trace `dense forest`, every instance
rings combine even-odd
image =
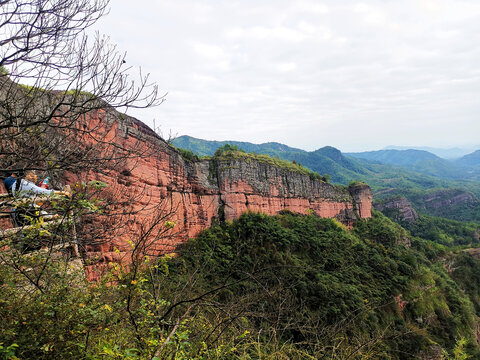
[[[352,230],[334,220],[285,212],[273,217],[249,212],[233,222],[217,223],[180,248],[176,257],[166,256],[159,258],[139,257],[129,269],[113,266],[101,283],[91,284],[63,263],[50,262],[42,281],[41,291],[28,291],[11,266],[0,265],[2,336],[1,353],[8,359],[165,359],[276,359],[285,358],[306,359],[321,358],[344,359],[410,359],[421,354],[442,353],[458,360],[465,355],[480,356],[480,349],[475,341],[480,311],[480,261],[458,248],[415,237],[377,211],[371,219],[359,221]],[[22,260],[17,266],[34,268],[44,255],[40,253]]]

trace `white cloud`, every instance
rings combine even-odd
[[[382,10],[380,7],[376,6],[368,5],[364,3],[359,3],[354,7],[355,12],[361,14],[364,22],[368,24],[374,26],[385,27],[389,27],[392,25],[387,15],[386,11]]]
[[[315,34],[317,31],[317,27],[308,22],[302,20],[302,21],[299,22],[298,28],[305,33],[311,34]]]
[[[273,27],[257,26],[249,28],[243,28],[239,27],[231,28],[226,31],[226,36],[233,39],[248,38],[258,40],[277,40],[291,42],[298,42],[302,41],[306,38],[305,34],[300,31],[296,29],[283,26]]]
[[[266,0],[261,2],[250,0],[220,2],[213,0],[168,0],[164,1],[144,0],[144,6],[140,7],[128,2],[111,3],[112,11],[103,21],[103,30],[128,53],[128,64],[142,66],[169,96],[167,102],[158,108],[132,113],[146,122],[153,118],[165,129],[172,128],[174,133],[219,140],[230,138],[254,142],[279,141],[302,148],[314,149],[326,145],[337,146],[345,150],[358,150],[396,144],[440,145],[476,142],[480,131],[478,95],[480,91],[480,2],[476,0],[409,0],[395,1],[373,0],[364,1],[312,0]]]
[[[294,7],[295,10],[304,12],[320,14],[328,14],[329,12],[329,8],[326,4],[319,3],[316,1],[296,1]]]
[[[282,72],[289,72],[295,70],[297,67],[298,66],[294,63],[283,63],[278,65],[277,64],[277,69]]]
[[[437,0],[420,0],[420,4],[423,11],[424,10],[426,12],[430,12],[432,13],[441,11],[443,8],[442,4]]]
[[[194,42],[192,45],[194,52],[208,61],[202,63],[209,67],[214,67],[220,70],[224,71],[228,71],[230,68],[231,57],[222,47],[215,45],[208,44],[199,42]],[[200,65],[202,62],[198,61],[196,65]],[[209,77],[207,75],[203,77]]]
[[[202,43],[196,42],[197,43],[193,43],[193,47],[196,52],[200,55],[206,57],[214,59],[221,59],[225,58],[225,54],[224,50],[220,47],[219,46]]]

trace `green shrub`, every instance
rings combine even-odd
[[[245,151],[237,146],[237,145],[226,144],[221,146],[215,151],[214,156],[214,157],[223,155],[223,154],[231,152],[238,152],[245,153]]]
[[[180,154],[184,160],[191,161],[199,161],[199,157],[191,151],[186,149],[180,148],[176,148],[180,153]]]

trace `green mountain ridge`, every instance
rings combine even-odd
[[[175,139],[172,144],[177,147],[187,149],[201,156],[211,156],[219,146],[227,144],[235,145],[246,151],[278,157],[285,160],[295,161],[321,174],[329,173],[333,182],[346,184],[355,179],[368,182],[376,192],[381,193],[399,188],[404,190],[409,189],[457,188],[475,193],[480,197],[480,184],[474,179],[452,179],[440,171],[430,174],[429,168],[419,166],[415,169],[408,170],[397,164],[388,164],[377,159],[364,159],[357,156],[348,155],[333,147],[327,146],[311,152],[276,143],[253,144],[248,142],[226,141],[210,141],[193,138],[189,136],[182,136]],[[404,152],[404,151],[394,150],[395,156],[400,157],[404,154],[423,154],[423,160],[418,162],[425,165],[425,161],[441,160],[441,164],[445,165],[444,160],[426,152],[413,150]],[[411,164],[414,160],[402,161]],[[375,152],[381,155],[383,151]],[[389,150],[382,154],[390,153]]]
[[[441,158],[427,151],[421,150],[410,149],[402,150],[396,150],[393,149],[389,150],[383,150],[360,152],[355,152],[345,153],[345,155],[363,158],[369,160],[375,160],[383,163],[387,163],[395,165],[409,165],[413,164],[417,162],[429,160],[437,160],[441,159]]]
[[[371,151],[356,153],[346,153],[346,155],[395,166],[401,167],[409,171],[418,172],[437,177],[449,179],[477,179],[480,173],[474,169],[469,167],[470,163],[466,162],[462,163],[460,160],[450,161],[439,157],[427,151],[414,149],[400,150],[395,150],[385,150]]]
[[[457,160],[456,159],[456,164],[460,165],[461,166],[467,166],[480,167],[480,150],[478,150],[474,152],[466,155]]]
[[[424,150],[437,156],[444,159],[451,160],[459,159],[459,158],[472,152],[479,148],[480,148],[480,145],[474,146],[470,146],[459,148],[461,147],[445,148],[441,148],[425,146],[400,146],[390,145],[380,150],[407,150],[411,149],[418,150]]]

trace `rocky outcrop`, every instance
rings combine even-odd
[[[358,184],[352,185],[349,187],[349,191],[353,198],[353,202],[356,206],[356,209],[360,218],[370,218],[371,216],[373,195],[369,186],[365,184],[360,183]]]
[[[214,164],[216,180],[221,203],[224,207],[225,218],[230,220],[239,217],[244,211],[254,211],[273,215],[285,209],[300,213],[313,212],[322,217],[336,218],[348,225],[352,224],[358,217],[370,217],[372,194],[369,187],[364,185],[353,186],[346,190],[340,190],[332,185],[318,180],[312,180],[310,176],[257,161],[247,161],[241,159],[211,160]],[[213,163],[209,162],[210,168]]]
[[[458,189],[445,189],[441,190],[436,190],[420,196],[412,196],[410,199],[418,211],[429,215],[448,218],[453,220],[466,221],[478,221],[478,211],[480,208],[480,201],[473,193]]]
[[[468,192],[460,190],[452,189],[446,190],[436,191],[422,197],[422,202],[426,208],[435,209],[450,207],[456,206],[464,204],[468,204],[479,203],[479,200],[472,194]]]
[[[381,202],[374,204],[375,209],[382,212],[386,215],[393,218],[396,221],[403,222],[407,222],[413,224],[419,217],[417,213],[410,203],[405,197],[400,197],[402,198],[391,199]]]

